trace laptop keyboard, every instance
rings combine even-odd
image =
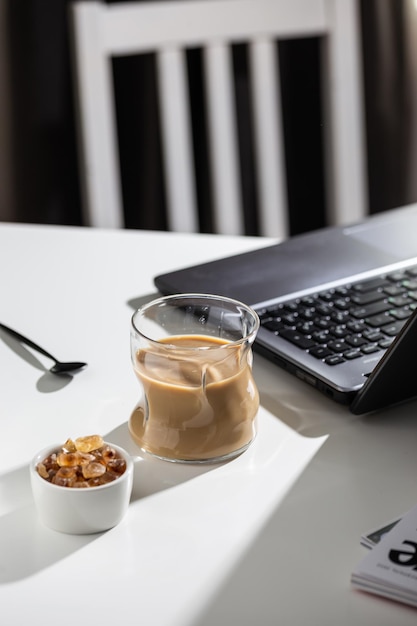
[[[404,270],[396,271],[384,275],[338,287],[267,307],[257,311],[260,318],[261,326],[286,340],[315,357],[332,366],[369,354],[384,351],[389,347],[405,323],[417,306],[417,265]]]

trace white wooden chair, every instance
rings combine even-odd
[[[231,73],[230,43],[244,42],[249,44],[251,75],[260,213],[259,218],[261,234],[282,238],[288,236],[288,222],[279,79],[276,63],[276,41],[285,38],[316,36],[323,38],[322,59],[326,112],[326,173],[328,200],[327,224],[343,224],[359,220],[367,213],[359,34],[356,0],[184,0],[112,4],[91,1],[70,4],[70,18],[77,92],[85,218],[86,224],[98,227],[124,227],[110,59],[114,56],[156,52],[160,109],[168,203],[169,230],[195,233],[199,228],[197,215],[184,54],[186,48],[199,47],[203,49],[208,102],[209,132],[213,176],[216,232],[226,234],[243,234],[243,226]]]

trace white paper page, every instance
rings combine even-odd
[[[360,588],[416,605],[417,605],[417,505],[412,510],[408,512],[394,528],[382,538],[381,542],[370,551],[359,564],[352,576],[352,583]]]

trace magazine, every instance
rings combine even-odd
[[[352,574],[351,580],[354,587],[417,607],[417,506],[416,506],[400,519],[389,523],[380,529],[369,533],[360,540],[372,550],[364,557]]]

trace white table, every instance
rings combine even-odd
[[[1,308],[0,321],[21,331],[64,360],[86,360],[89,368],[73,377],[58,378],[46,372],[47,361],[30,353],[2,334],[0,338],[0,621],[5,626],[60,624],[82,623],[169,626],[281,624],[287,626],[416,625],[416,610],[351,590],[350,573],[365,552],[359,543],[361,533],[410,509],[417,502],[417,409],[416,402],[372,416],[356,417],[255,354],[254,372],[261,395],[258,437],[246,453],[225,465],[196,467],[163,462],[140,455],[128,436],[126,424],[139,392],[129,361],[129,324],[133,308],[156,294],[152,277],[163,271],[267,244],[271,240],[1,224],[0,229],[0,268]],[[96,432],[128,448],[135,457],[134,491],[127,517],[114,529],[96,536],[66,536],[46,529],[37,518],[29,486],[28,463],[35,452],[49,443]]]

